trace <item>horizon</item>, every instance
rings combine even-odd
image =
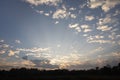
[[[102,67],[108,64],[112,66],[113,66],[117,65],[120,61],[120,5],[120,0],[3,0],[0,4],[0,12],[1,10],[0,17],[0,69],[5,69],[5,70],[19,67],[43,69],[47,70],[48,69],[65,69],[72,70],[89,69],[97,67]]]

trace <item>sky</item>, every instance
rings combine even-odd
[[[26,68],[51,69],[77,69],[75,70],[84,69],[89,69],[97,67],[102,67],[108,64],[109,64],[113,66],[120,62],[120,0],[1,0],[0,5],[0,69],[6,69],[26,67]]]

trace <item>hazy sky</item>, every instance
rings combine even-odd
[[[34,67],[32,68],[47,69],[56,69],[60,68],[75,69],[86,69],[93,68],[97,66],[101,67],[107,64],[114,65],[116,65],[119,61],[120,63],[120,0],[1,0],[0,5],[0,69],[5,69],[25,67],[29,68]]]

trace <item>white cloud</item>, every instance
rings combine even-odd
[[[15,54],[16,53],[12,50],[9,50],[9,52],[8,56],[14,56]]]
[[[69,24],[69,28],[75,29],[77,32],[81,32],[81,30],[78,23],[74,23],[76,24]]]
[[[69,13],[64,9],[59,9],[55,11],[53,15],[53,19],[63,19],[68,17],[69,15]]]
[[[85,37],[89,35],[87,34],[82,35]]]
[[[88,32],[92,31],[92,29],[84,29],[83,33],[84,31],[85,33]]]
[[[113,43],[113,41],[106,39],[103,38],[105,37],[100,35],[97,35],[93,36],[88,36],[87,38],[87,42],[90,43],[101,43],[99,44],[108,43]]]
[[[107,26],[109,25],[104,25],[102,26],[98,26],[97,29],[103,31],[108,31],[112,29],[112,27]]]
[[[91,51],[88,55],[94,54],[98,52],[103,51],[105,49],[103,47],[99,47]]]
[[[108,12],[109,10],[113,8],[117,5],[120,4],[120,0],[106,0],[106,2],[102,5],[102,9],[104,12]]]
[[[100,18],[98,24],[100,25],[104,25],[109,23],[113,23],[117,21],[113,18],[112,19],[110,15],[108,15],[104,18]]]
[[[28,60],[24,60],[19,63],[20,64],[22,65],[23,68],[23,66],[28,67],[34,67],[36,65],[34,63]]]
[[[116,10],[114,14],[112,15],[115,16],[116,16],[120,14],[120,10]]]
[[[36,47],[32,48],[27,48],[29,49],[24,48],[20,48],[16,49],[19,51],[30,52],[34,53],[37,52],[49,52],[50,50],[50,48],[39,48]]]
[[[94,36],[89,36],[88,39],[90,40],[97,39],[101,39],[105,37],[100,35],[96,35]]]
[[[56,65],[54,64],[59,65],[60,68],[66,68],[74,64],[74,65],[81,64],[82,64],[82,61],[79,61],[81,60],[79,59],[84,57],[79,54],[72,54],[74,53],[64,56],[58,55],[54,57],[54,58],[50,60],[50,64]]]
[[[85,20],[90,21],[96,18],[93,17],[95,16],[85,16]]]
[[[0,40],[0,42],[2,42],[3,44],[4,40]]]
[[[4,50],[0,50],[0,54],[3,54],[7,52]]]
[[[113,40],[117,37],[115,32],[113,32],[109,35],[108,36],[109,38]]]
[[[62,45],[58,44],[57,47],[60,48],[61,46]]]
[[[55,24],[58,24],[59,22],[60,21],[56,21]]]
[[[8,44],[2,44],[1,46],[0,44],[0,48],[6,49],[10,47]]]
[[[45,16],[49,16],[51,14],[48,13],[44,13]]]
[[[70,17],[74,19],[77,17],[75,14],[70,14]]]
[[[84,33],[92,31],[92,29],[90,29],[90,26],[85,24],[83,25],[81,25],[82,30],[83,28],[83,32],[86,32]]]
[[[57,4],[62,2],[62,0],[23,0],[31,4],[36,6],[45,4],[46,5],[55,6],[59,5]]]
[[[86,42],[91,43],[101,43],[99,44],[106,43],[113,43],[109,40],[104,40],[100,39],[102,40],[89,40]]]
[[[15,40],[15,44],[16,43],[20,44],[22,42],[19,40]]]
[[[88,29],[89,27],[89,26],[85,24],[80,26],[82,27],[80,28],[84,29]]]
[[[42,10],[38,11],[40,10],[36,10],[37,13],[43,14],[45,12]]]
[[[68,9],[72,11],[76,10],[76,8],[72,7]]]
[[[88,6],[91,8],[96,8],[102,5],[103,3],[103,1],[94,0],[91,0],[88,2]]]
[[[76,23],[74,24],[69,24],[69,28],[75,28],[79,26],[80,25]]]
[[[89,7],[94,9],[95,8],[101,7],[101,8],[104,12],[108,12],[109,10],[113,8],[117,5],[120,4],[120,0],[101,0],[103,1],[97,0],[90,0],[88,3],[88,5]]]

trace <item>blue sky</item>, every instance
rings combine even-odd
[[[86,69],[93,68],[97,66],[101,67],[107,64],[114,65],[116,65],[120,60],[120,11],[119,6],[120,8],[120,0],[2,0],[0,4],[0,69],[7,69],[24,67],[28,68],[49,69],[56,69],[60,68],[60,69],[64,68],[71,69]]]

